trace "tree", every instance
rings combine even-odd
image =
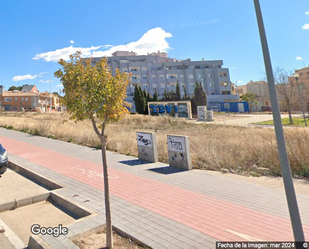
[[[107,137],[105,133],[105,128],[109,122],[118,122],[124,115],[129,114],[127,107],[129,104],[123,100],[126,96],[126,89],[129,82],[129,75],[128,75],[117,70],[114,76],[113,76],[105,58],[93,64],[90,59],[82,59],[81,52],[77,52],[73,55],[70,55],[70,62],[61,59],[57,62],[63,67],[55,72],[54,76],[60,78],[64,88],[63,90],[64,94],[62,100],[66,107],[71,119],[76,121],[82,121],[86,119],[91,120],[93,128],[100,140],[102,149],[102,157],[104,181],[105,206],[106,218],[106,234],[107,248],[112,249],[113,247],[111,215],[109,193],[108,172],[106,154],[106,147]]]
[[[183,86],[184,89],[184,93],[183,100],[188,100],[188,96],[187,93],[186,88],[187,87]]]
[[[278,98],[280,105],[282,109],[287,111],[289,115],[289,124],[293,124],[292,114],[292,110],[294,106],[298,100],[298,97],[296,97],[297,91],[297,87],[294,81],[294,78],[288,76],[292,75],[291,74],[281,68],[276,68],[274,71],[274,77],[278,94]]]
[[[249,106],[249,110],[251,113],[252,107],[252,106],[257,104],[257,102],[255,94],[251,92],[248,92],[244,94],[240,97],[242,100],[243,101],[248,102]]]
[[[135,86],[134,92],[134,96],[133,99],[135,103],[136,108],[136,112],[140,114],[144,114],[145,113],[146,99],[140,86]]]
[[[15,87],[17,86],[13,86],[9,87],[8,91],[12,91],[16,90],[21,91],[23,87],[24,86]]]
[[[192,109],[192,113],[197,114],[197,106],[206,106],[207,102],[207,99],[206,94],[203,88],[201,83],[197,81],[196,81],[193,98],[191,99]]]
[[[159,101],[159,99],[157,91],[155,91],[153,95],[153,99],[152,97],[153,101]]]
[[[181,96],[180,89],[178,81],[177,80],[176,89],[176,99],[177,101],[181,100]]]

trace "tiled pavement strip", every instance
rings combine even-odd
[[[135,158],[108,152],[108,160],[110,181],[113,225],[128,234],[154,248],[215,248],[215,241],[293,241],[286,201],[283,190],[256,185],[247,182],[209,174],[205,171],[195,170],[189,172],[179,171],[168,168],[166,164],[161,163],[149,164],[142,164]],[[69,237],[78,234],[104,223],[103,181],[100,174],[102,171],[100,151],[85,147],[46,138],[33,136],[0,128],[0,141],[9,152],[10,160],[36,172],[58,183],[65,187],[56,192],[99,214],[82,219],[69,226]],[[309,237],[309,212],[308,208],[309,196],[298,194],[298,200],[307,241]],[[43,240],[53,248],[76,248],[64,235],[57,238],[49,236],[40,236]]]

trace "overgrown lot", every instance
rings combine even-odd
[[[165,117],[154,117],[138,115],[131,115],[124,118],[121,122],[109,124],[107,128],[107,144],[108,150],[114,151],[128,155],[137,156],[136,131],[152,131],[156,132],[158,147],[159,161],[168,163],[167,150],[167,134],[182,135],[186,135],[190,137],[191,154],[193,162],[195,168],[236,172],[243,174],[260,175],[258,174],[280,175],[280,169],[274,129],[260,128],[250,128],[226,126],[222,126],[210,124],[197,124],[190,121]],[[5,112],[0,114],[0,126],[33,134],[89,146],[99,148],[100,143],[92,128],[91,122],[86,121],[77,123],[71,121],[63,122],[70,117],[64,113],[7,113]],[[302,128],[290,128],[285,130],[286,139],[289,157],[293,175],[309,177],[309,130]]]

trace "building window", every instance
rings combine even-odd
[[[127,68],[123,68],[122,71],[124,72],[128,72],[128,69]]]
[[[164,75],[160,75],[160,79],[164,79]]]
[[[142,78],[143,80],[147,80],[147,76],[145,75],[143,75]]]
[[[222,77],[227,77],[227,73],[220,73],[219,76]]]
[[[25,101],[28,101],[28,98],[25,98]]]
[[[12,98],[5,98],[4,101],[7,102],[11,102],[12,100]]]
[[[179,77],[180,79],[184,79],[184,75],[179,75]]]
[[[21,101],[24,101],[24,98],[21,98]]]
[[[156,80],[156,75],[152,75],[152,79]]]
[[[204,75],[202,74],[198,74],[198,78],[201,79],[205,78],[204,77]]]
[[[15,98],[15,102],[16,101],[19,99]]]
[[[132,76],[131,78],[132,80],[136,80],[138,78],[136,76]]]
[[[147,67],[142,67],[142,71],[147,71]]]
[[[176,74],[170,75],[172,74],[167,74],[167,79],[176,79],[177,77],[177,75]]]
[[[208,76],[209,78],[213,78],[213,74],[208,74]]]
[[[225,87],[228,86],[228,82],[220,82],[220,85]]]
[[[189,79],[194,79],[194,78],[193,74],[189,74]]]
[[[148,85],[147,84],[143,84],[143,89],[148,89]]]
[[[131,67],[129,68],[131,72],[134,71],[138,71],[139,69],[139,67]]]
[[[165,88],[165,84],[163,83],[160,84],[161,88]]]
[[[212,81],[210,84],[210,87],[214,87],[214,83]]]
[[[152,88],[157,88],[157,84],[152,84]]]

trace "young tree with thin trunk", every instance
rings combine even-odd
[[[69,63],[62,59],[58,63],[63,67],[55,72],[54,76],[59,78],[64,87],[63,92],[62,102],[66,107],[69,114],[71,114],[70,119],[77,121],[82,121],[86,119],[91,120],[95,132],[100,140],[102,148],[102,155],[104,182],[105,205],[106,221],[106,240],[107,248],[113,249],[112,228],[109,192],[108,172],[106,154],[106,146],[107,138],[105,132],[106,125],[110,122],[118,122],[124,115],[129,114],[127,107],[130,105],[124,101],[126,94],[126,89],[129,82],[129,75],[125,73],[121,73],[118,69],[113,77],[106,59],[102,59],[96,63],[92,63],[91,59],[83,59],[80,51],[70,57]]]
[[[279,102],[282,109],[287,111],[289,115],[289,123],[293,125],[292,112],[293,108],[297,101],[298,101],[297,92],[297,88],[296,84],[292,78],[291,79],[291,74],[281,68],[276,68],[274,71],[274,75],[278,97]]]

